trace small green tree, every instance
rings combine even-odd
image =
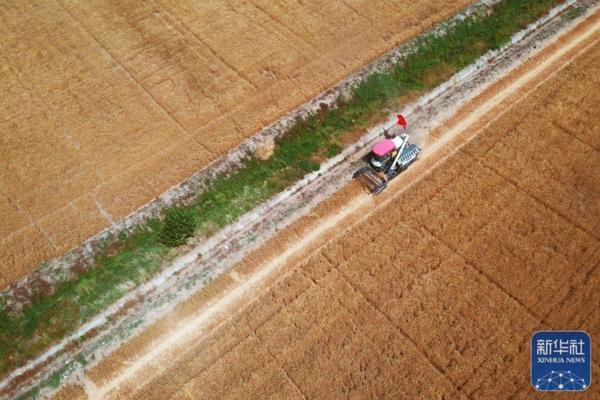
[[[165,216],[160,234],[160,241],[169,247],[176,247],[185,243],[186,239],[193,236],[195,231],[196,225],[192,214],[190,211],[183,208],[171,208],[166,212]]]

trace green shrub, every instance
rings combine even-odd
[[[196,225],[193,214],[189,210],[182,208],[171,208],[166,212],[159,238],[162,243],[169,247],[176,247],[185,243],[186,239],[193,236],[195,231]]]
[[[330,143],[327,147],[327,149],[325,155],[327,158],[331,158],[338,154],[342,152],[342,146],[337,143]]]
[[[309,160],[303,159],[304,160],[300,160],[299,165],[302,170],[308,173],[319,170],[321,165],[317,162]]]

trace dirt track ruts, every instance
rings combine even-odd
[[[600,38],[598,30],[543,69],[494,108],[473,125],[482,132],[454,153],[462,135],[472,135],[467,126],[440,151],[450,157],[431,172],[400,192],[396,191],[428,166],[425,159],[369,206],[381,206],[360,224],[352,225],[360,216],[349,217],[327,233],[331,242],[297,265],[306,253],[287,259],[291,272],[234,318],[205,339],[176,347],[166,356],[149,364],[111,393],[112,397],[157,398],[402,398],[531,398],[537,396],[529,384],[529,337],[537,329],[585,329],[594,337],[600,334],[599,306],[600,212],[599,132]],[[87,375],[89,393],[103,387],[151,347],[153,339],[169,334],[169,327],[212,297],[206,293],[181,308],[182,315],[173,315],[108,358]],[[335,216],[336,210],[363,195],[358,187],[350,186],[315,211],[313,215],[289,228],[235,271],[239,279],[244,279],[320,223],[320,218]],[[521,68],[521,74],[548,59],[582,32],[574,32]],[[598,361],[594,361],[594,383],[582,398],[598,396]],[[71,386],[59,395],[83,393],[81,387]],[[235,285],[232,275],[218,283]],[[485,102],[494,97],[484,94],[480,101]],[[598,26],[597,13],[591,25]]]

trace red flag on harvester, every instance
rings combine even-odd
[[[399,114],[397,116],[397,124],[401,126],[405,129],[406,129],[407,125],[407,121],[403,115]]]

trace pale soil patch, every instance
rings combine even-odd
[[[267,160],[273,153],[275,149],[275,141],[273,137],[270,136],[263,139],[257,146],[256,155],[259,159],[263,160]]]

